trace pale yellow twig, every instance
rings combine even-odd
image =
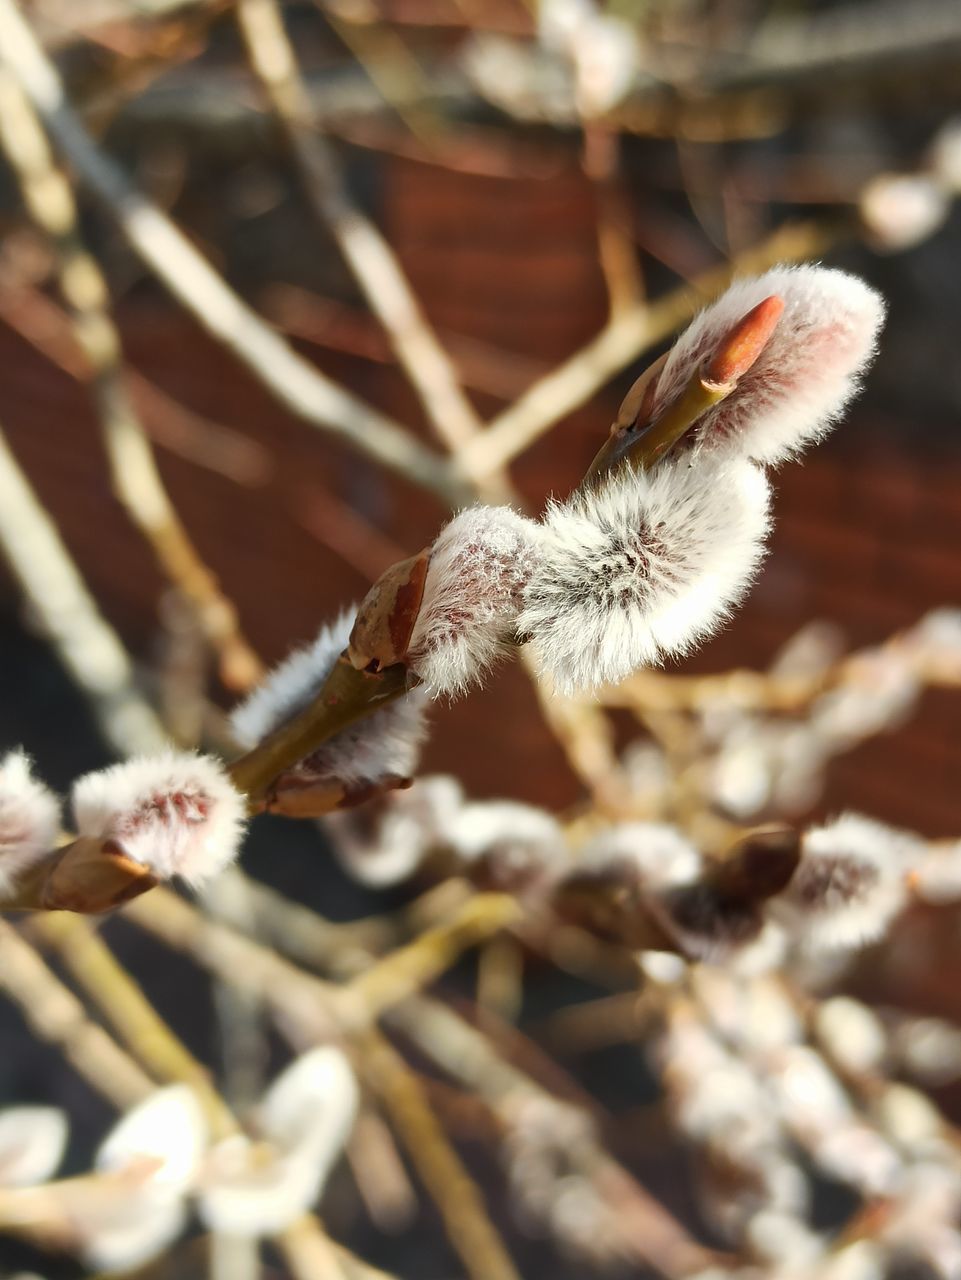
[[[210,334],[228,348],[281,403],[302,420],[336,435],[416,483],[433,490],[450,502],[464,499],[464,487],[446,461],[421,444],[400,425],[343,389],[302,358],[237,296],[166,215],[134,188],[120,168],[96,145],[65,97],[60,77],[13,0],[0,0],[0,59],[24,90],[55,142],[89,190],[97,197],[143,262]]]
[[[482,1196],[447,1137],[430,1104],[420,1080],[382,1035],[370,1029],[362,1040],[362,1064],[365,1075],[380,1095],[393,1122],[404,1142],[412,1161],[439,1208],[449,1237],[472,1280],[521,1280],[519,1275],[487,1213]]]
[[[205,635],[220,656],[222,677],[228,686],[246,691],[262,674],[262,664],[242,634],[235,609],[200,556],[164,487],[150,444],[128,392],[123,365],[120,336],[110,314],[108,286],[100,267],[83,242],[71,185],[54,162],[40,120],[24,92],[6,69],[0,69],[0,144],[20,184],[24,202],[32,218],[50,238],[56,250],[58,286],[71,311],[75,335],[90,364],[92,391],[99,415],[115,493],[152,548],[164,573],[195,607]]]
[[[59,534],[0,432],[0,549],[67,670],[90,701],[106,739],[120,755],[164,750],[168,739],[156,715],[135,688],[132,663],[117,634],[104,619]]]
[[[31,945],[8,923],[0,919],[0,987],[20,1009],[27,1022],[39,1037],[57,1046],[67,1060],[94,1088],[123,1111],[146,1097],[155,1089],[153,1081],[128,1054],[121,1049],[101,1027],[91,1021],[80,1001],[47,966]]]
[[[91,923],[80,916],[58,912],[34,917],[30,924],[31,931],[56,949],[73,977],[97,1005],[134,1056],[160,1081],[186,1083],[192,1087],[204,1109],[211,1131],[216,1138],[237,1132],[238,1125],[212,1084],[209,1071],[188,1051],[119,962]]]
[[[824,225],[811,222],[785,226],[737,260],[706,273],[691,286],[685,286],[649,303],[641,304],[615,314],[596,337],[573,356],[538,381],[488,425],[486,432],[467,446],[465,464],[471,475],[492,473],[507,464],[567,414],[582,405],[611,378],[651,347],[670,336],[702,306],[723,289],[734,275],[763,270],[778,262],[814,258],[835,243],[836,233]]]
[[[261,82],[297,162],[311,207],[332,233],[369,306],[384,328],[401,366],[416,391],[435,433],[459,459],[462,455],[456,451],[479,432],[483,425],[463,390],[450,357],[442,347],[421,308],[392,249],[379,230],[351,198],[332,151],[318,129],[318,123],[276,0],[238,0],[237,16],[251,66]]]
[[[343,989],[343,997],[356,1005],[366,1019],[373,1019],[388,1008],[427,986],[455,963],[464,951],[521,920],[523,913],[517,901],[508,894],[479,894],[467,902],[452,919],[422,933],[408,945],[397,949],[358,976]]]

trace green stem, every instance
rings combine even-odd
[[[271,783],[280,775],[311,755],[323,743],[348,726],[408,692],[411,686],[412,675],[404,665],[397,664],[375,673],[356,670],[342,654],[320,692],[310,704],[290,720],[281,725],[250,751],[229,765],[229,772],[234,785],[247,795],[252,811],[258,809]]]

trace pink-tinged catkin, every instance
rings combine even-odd
[[[873,357],[885,311],[883,299],[861,280],[842,271],[814,266],[780,266],[756,278],[736,281],[719,299],[700,313],[675,343],[649,397],[650,417],[656,417],[680,394],[697,371],[706,369],[724,339],[751,309],[772,295],[781,298],[785,308],[771,337],[753,366],[739,379],[737,388],[688,433],[683,448],[696,454],[714,452],[749,458],[764,464],[776,464],[796,454],[828,431],[860,387],[861,376]]]
[[[8,894],[24,874],[55,847],[59,833],[61,817],[59,799],[34,776],[30,760],[23,751],[18,749],[7,754],[0,762],[0,894]]]
[[[858,948],[878,939],[907,901],[906,876],[923,849],[919,838],[850,812],[804,834],[800,864],[785,892],[772,900],[771,909],[798,942],[808,950],[841,950]]]
[[[410,640],[408,661],[431,695],[457,695],[478,681],[508,647],[515,634],[515,626],[525,586],[539,574],[542,529],[510,508],[479,506],[461,512],[441,531],[432,548],[422,604]]]
[[[244,829],[245,801],[231,783],[222,764],[211,756],[171,751],[157,756],[136,759],[82,776],[73,786],[72,805],[79,833],[113,843],[127,856],[145,866],[161,880],[177,876],[195,886],[211,879],[235,858]]]
[[[693,466],[683,457],[664,461],[650,473],[623,467],[600,487],[589,487],[546,512],[538,566],[525,585],[517,631],[530,641],[538,667],[562,693],[573,694],[621,680],[639,668],[685,652],[725,620],[750,583],[761,560],[768,526],[769,486],[760,470],[744,460],[703,459]]]

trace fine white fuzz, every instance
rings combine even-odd
[[[708,414],[690,436],[695,450],[732,452],[766,464],[777,464],[824,436],[859,389],[861,376],[874,354],[885,311],[883,300],[860,279],[838,270],[807,265],[774,268],[760,277],[736,281],[718,300],[699,314],[676,342],[657,381],[652,417],[677,398],[695,372],[709,360],[737,322],[768,296],[779,295],[785,308],[775,331],[753,366],[741,377],[735,390]]]
[[[463,794],[459,783],[453,777],[438,775],[418,779],[410,789],[378,797],[360,807],[330,814],[326,819],[338,860],[348,874],[364,886],[377,889],[403,882],[413,875],[429,852],[447,843],[447,833],[463,802]]]
[[[33,775],[30,760],[21,749],[7,754],[0,763],[0,894],[9,893],[23,873],[55,847],[60,827],[60,803],[56,796]]]
[[[524,591],[524,608],[518,620],[518,631],[531,640],[538,665],[561,692],[571,694],[622,680],[638,668],[684,652],[719,626],[748,586],[760,562],[768,526],[769,487],[761,471],[745,461],[700,461],[695,467],[682,457],[664,462],[649,474],[624,467],[605,485],[587,489],[547,510],[541,564]]]
[[[181,1232],[187,1219],[186,1198],[197,1179],[208,1138],[204,1116],[194,1094],[187,1086],[175,1085],[157,1091],[121,1119],[100,1147],[95,1160],[96,1170],[115,1179],[101,1190],[80,1180],[66,1184],[70,1216],[81,1235],[81,1253],[89,1267],[112,1272],[138,1269],[163,1252]]]
[[[75,782],[72,793],[73,810],[79,834],[112,841],[131,859],[140,863],[161,879],[179,876],[194,886],[211,879],[235,857],[244,828],[245,800],[233,786],[222,764],[211,756],[172,751],[153,757],[142,757],[82,776]]]
[[[459,694],[478,681],[502,654],[513,635],[524,588],[538,572],[541,527],[507,507],[478,506],[459,512],[443,529],[432,547],[422,603],[410,640],[409,663],[433,696]]]
[[[855,814],[845,814],[829,823],[808,831],[803,838],[801,862],[785,891],[772,900],[771,907],[806,950],[857,948],[877,939],[907,900],[906,875],[920,845],[917,838]]]
[[[415,772],[426,733],[426,694],[418,688],[413,690],[339,732],[298,765],[295,772],[312,778],[336,780],[348,786],[377,781],[390,775],[407,778]],[[290,654],[231,715],[232,732],[240,745],[249,749],[258,744],[265,736],[309,704],[318,693],[347,645],[357,610],[345,610],[332,624],[323,626],[313,643]]]
[[[344,1054],[330,1046],[309,1051],[285,1070],[265,1095],[261,1111],[261,1130],[272,1150],[238,1136],[224,1141],[212,1152],[202,1182],[198,1208],[206,1225],[213,1230],[242,1237],[278,1234],[304,1215],[317,1200],[350,1135],[359,1106],[359,1092],[355,1076]]]
[[[52,1176],[62,1161],[68,1138],[68,1122],[66,1113],[57,1107],[37,1106],[18,1106],[0,1111],[0,1187],[32,1186],[44,1182]]]
[[[449,843],[475,880],[492,889],[511,892],[543,886],[570,868],[570,855],[560,824],[547,812],[526,804],[507,800],[493,800],[463,805],[446,830]]]
[[[619,872],[639,881],[645,889],[656,892],[692,882],[700,873],[702,864],[700,854],[675,827],[661,823],[631,822],[619,824],[600,833],[584,846],[577,860],[577,871]]]

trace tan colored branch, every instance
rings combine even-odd
[[[61,1050],[67,1060],[90,1085],[123,1111],[149,1095],[155,1087],[149,1076],[110,1037],[105,1031],[90,1020],[82,1004],[46,965],[31,945],[21,937],[12,925],[0,919],[0,986],[10,1000],[16,1004],[35,1033]]]
[[[420,306],[390,246],[375,225],[352,200],[331,149],[319,131],[317,117],[305,85],[276,0],[238,0],[237,16],[251,66],[261,83],[296,160],[311,207],[333,235],[368,304],[385,330],[400,364],[417,393],[435,433],[453,454],[456,462],[469,455],[458,452],[482,429],[482,423],[460,385],[451,359],[443,349]]]
[[[214,338],[223,344],[290,411],[313,426],[330,432],[415,483],[430,489],[454,504],[465,497],[464,485],[453,475],[450,465],[393,421],[325,377],[299,355],[235,294],[176,226],[131,184],[120,168],[96,145],[65,97],[60,78],[13,0],[0,0],[0,59],[29,98],[47,130],[82,181],[98,199],[146,266]]]
[[[71,311],[75,335],[90,364],[92,393],[98,410],[115,493],[152,548],[163,572],[194,606],[205,635],[220,656],[222,676],[227,686],[246,691],[262,674],[261,663],[240,631],[236,612],[194,546],[165,489],[148,439],[129,395],[123,366],[120,335],[110,315],[108,286],[99,266],[82,240],[73,193],[66,176],[55,166],[42,126],[28,98],[6,70],[0,71],[0,144],[17,177],[28,213],[55,245],[59,288]]]
[[[763,270],[776,263],[806,259],[823,253],[839,239],[836,230],[822,224],[810,222],[785,226],[746,254],[698,278],[694,285],[683,287],[656,300],[614,314],[602,331],[576,354],[538,381],[492,422],[482,436],[467,447],[469,474],[487,474],[501,468],[529,447],[564,416],[581,406],[605,383],[650,348],[670,336],[704,304],[724,288],[734,276]]]
[[[372,1030],[364,1036],[362,1063],[366,1076],[380,1095],[412,1161],[441,1212],[450,1241],[459,1254],[471,1280],[521,1280],[519,1275],[487,1213],[482,1196],[447,1137],[431,1106],[419,1079],[383,1036]]]
[[[189,1083],[203,1106],[211,1131],[217,1138],[237,1132],[238,1125],[211,1083],[209,1071],[188,1051],[119,962],[95,929],[87,920],[69,913],[58,912],[35,917],[31,923],[31,931],[56,949],[73,977],[96,1003],[135,1058],[142,1062],[158,1081]]]
[[[138,752],[153,753],[165,749],[168,740],[156,715],[135,688],[132,663],[117,634],[104,619],[59,534],[0,432],[0,549],[70,675],[89,699],[105,738],[120,756]]]

